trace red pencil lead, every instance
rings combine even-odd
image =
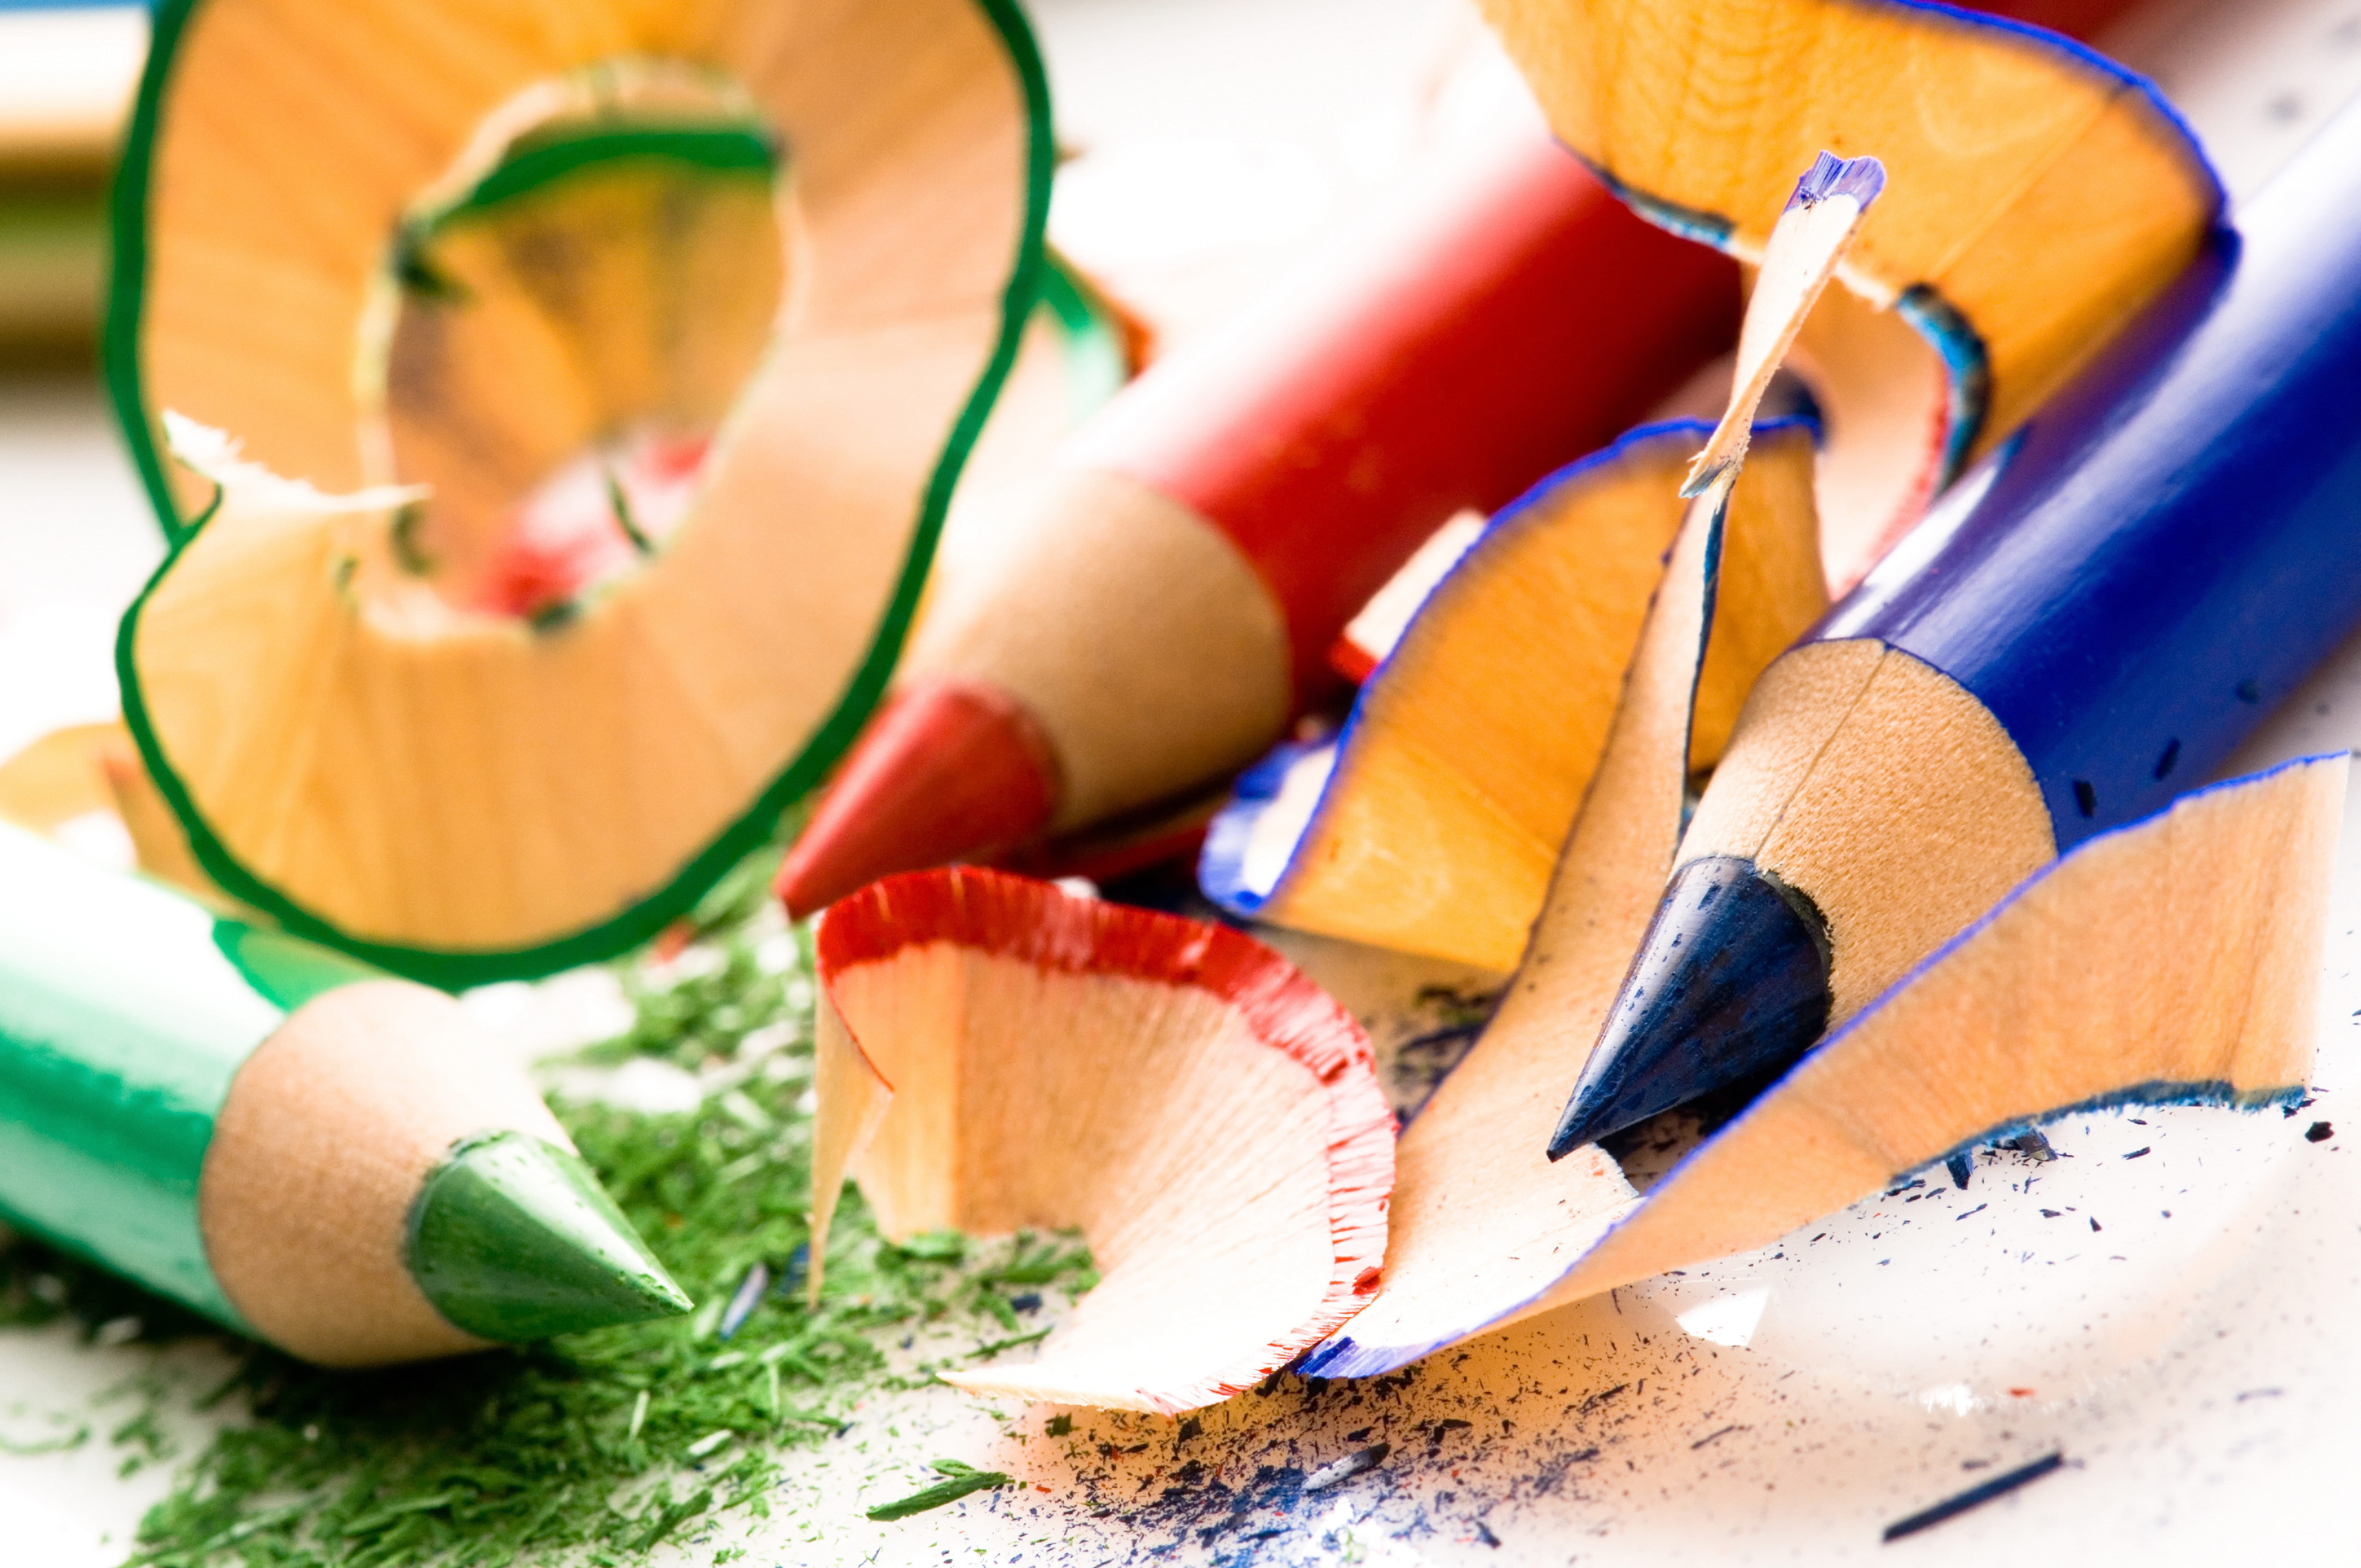
[[[792,917],[801,918],[884,875],[988,854],[1014,846],[1047,826],[1056,807],[1060,784],[1053,754],[1036,722],[1022,707],[986,686],[930,679],[901,688],[879,711],[782,866],[774,887]]]

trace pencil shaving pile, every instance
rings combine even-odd
[[[1367,1039],[1341,1007],[1246,938],[980,871],[891,878],[834,906],[823,922],[813,1292],[843,1178],[855,1175],[888,1234],[1078,1225],[1105,1277],[1036,1361],[950,1376],[967,1389],[1171,1413],[1227,1397],[1282,1366],[1372,1374],[1554,1303],[1760,1242],[1973,1140],[2158,1082],[2244,1102],[2301,1080],[2342,761],[2307,762],[2199,796],[2057,861],[1859,1014],[1642,1201],[1597,1146],[1543,1159],[1557,1098],[1588,1054],[1675,859],[1689,781],[1721,757],[1759,674],[1974,455],[1989,450],[2196,253],[2221,194],[2187,136],[2131,77],[2032,38],[1910,5],[1797,0],[1735,16],[1703,0],[1487,0],[1559,135],[1638,206],[1760,269],[1720,422],[1649,426],[1550,480],[1500,517],[1431,590],[1333,743],[1282,752],[1251,775],[1208,850],[1206,887],[1238,914],[1517,971],[1498,1015],[1396,1150]],[[1029,46],[994,5],[917,0],[890,10],[722,1],[696,21],[608,5],[577,28],[515,5],[439,6],[490,72],[448,104],[309,93],[320,58],[411,47],[390,11],[260,27],[261,0],[212,0],[159,53],[140,116],[124,399],[173,554],[124,623],[127,732],[189,839],[145,837],[288,923],[445,982],[525,971],[615,950],[656,928],[829,763],[884,681],[954,476],[1007,361],[1038,267],[1048,139]],[[1842,388],[1861,365],[1831,322],[1861,307],[1905,314],[1942,363],[1921,439],[1836,506],[1807,421],[1755,419],[1791,350]],[[213,309],[222,259],[285,262],[278,191],[351,192],[302,162],[343,156],[368,198],[313,214],[293,327]],[[663,72],[625,84],[672,127],[621,152],[582,83],[612,51],[686,60],[742,82],[724,104]],[[706,214],[666,255],[760,257],[726,279],[597,247],[613,203],[653,211],[694,197]],[[526,195],[588,282],[552,318],[503,248]],[[642,294],[729,307],[665,353],[609,333],[600,299]],[[469,335],[544,342],[543,380],[522,398]],[[1943,126],[1890,84],[1931,57],[1957,89]],[[2236,901],[2176,896],[2229,856],[2261,863]],[[2068,946],[2128,886],[2149,922],[2109,926],[2099,959]],[[371,352],[287,357],[281,337],[348,344],[359,321]],[[1730,104],[1691,87],[1731,58],[1752,62]],[[2220,959],[2154,974],[2164,933]],[[862,113],[822,112],[858,81]]]
[[[2253,1103],[2301,1085],[2309,1064],[2327,861],[2342,799],[2344,759],[2318,760],[2226,787],[2087,846],[2037,877],[1848,1025],[1642,1201],[1607,1154],[1591,1146],[1557,1168],[1543,1161],[1560,1096],[1590,1053],[1662,888],[1680,829],[1679,766],[1711,763],[1719,736],[1685,688],[1706,617],[1720,648],[1740,603],[1776,615],[1762,587],[1731,576],[1718,608],[1709,552],[1686,548],[1691,514],[1617,698],[1588,685],[1591,707],[1614,706],[1604,751],[1551,758],[1544,743],[1500,739],[1518,757],[1471,762],[1435,747],[1428,709],[1447,703],[1453,676],[1536,616],[1504,578],[1543,526],[1522,513],[1501,520],[1444,579],[1363,692],[1339,744],[1320,756],[1281,756],[1245,790],[1207,857],[1210,887],[1268,918],[1465,959],[1479,957],[1465,935],[1535,922],[1502,1003],[1482,1037],[1404,1136],[1385,1289],[1302,1368],[1325,1375],[1379,1374],[1487,1328],[1664,1270],[1763,1244],[1959,1147],[2127,1093]],[[1882,207],[1806,258],[1805,232],[1835,227],[1798,196],[1762,243],[1741,220],[1724,243],[1762,246],[1763,275],[1746,324],[1733,408],[1695,466],[1691,488],[1730,484],[1743,455],[1743,393],[1760,390],[1833,272],[1871,291],[1932,243],[1921,199],[1881,230]],[[2015,316],[2014,282],[1983,269],[1973,246],[1956,251],[1953,297],[1976,313],[1986,379],[1955,402],[1947,462],[2003,431],[2031,401],[2006,384],[2052,385],[2082,350]],[[1607,136],[1624,103],[1585,71],[1601,60],[1554,36],[1557,10],[1504,5],[1499,18],[1577,148],[1660,145]],[[2156,137],[2151,157],[2185,197],[2137,236],[2112,233],[2103,264],[2117,299],[2145,300],[2187,256],[2213,207],[2203,165],[2176,132]],[[1497,831],[1520,764],[1579,779],[1581,806],[1546,884],[1510,853],[1453,835]],[[1651,455],[1639,440],[1559,482],[1557,529],[1614,540],[1613,467],[1640,470]],[[1610,171],[1681,207],[1760,213],[1682,161],[1634,169],[1607,158]],[[2206,862],[2258,865],[2232,901],[2126,897],[2125,883],[2168,887]],[[1476,850],[1443,872],[1398,877],[1389,894],[1359,871],[1455,841]],[[2002,203],[1970,226],[1998,251],[2053,218]],[[1791,556],[1821,536],[1808,497],[1767,510]],[[2123,122],[2142,123],[2154,107],[2104,82],[2088,84]],[[2091,178],[2112,157],[2081,145],[2066,151],[2060,179]],[[2180,946],[2217,957],[2193,973],[2159,973],[2158,954]],[[2081,936],[2118,904],[2143,911],[2096,944]],[[1900,136],[1902,187],[1927,163]],[[1850,181],[1861,206],[1880,198],[1882,181]],[[1551,707],[1581,713],[1572,680]],[[1848,184],[1824,159],[1822,189]],[[1407,782],[1398,751],[1424,764]]]
[[[2342,805],[2343,759],[2312,761],[2185,801],[2169,814],[2089,843],[2037,877],[1843,1028],[1643,1200],[1595,1146],[1556,1167],[1543,1157],[1560,1095],[1591,1048],[1673,864],[1690,768],[1711,763],[1753,676],[1826,606],[1806,443],[1793,425],[1763,430],[1763,477],[1750,483],[1744,468],[1755,406],[1827,283],[1842,270],[1885,183],[1878,163],[1821,156],[1764,240],[1730,405],[1681,482],[1675,471],[1701,429],[1646,431],[1562,477],[1487,532],[1441,581],[1367,685],[1339,742],[1281,751],[1248,784],[1208,847],[1207,886],[1245,913],[1460,958],[1498,961],[1532,921],[1515,979],[1481,1039],[1403,1138],[1382,1286],[1300,1366],[1321,1375],[1375,1375],[1514,1319],[1666,1269],[1763,1244],[1960,1146],[2145,1086],[2188,1085],[2191,1097],[2253,1101],[2302,1080],[2326,889],[2324,849]],[[2252,901],[2149,900],[2155,929],[2119,928],[2100,963],[2074,951],[2071,937],[2134,882],[2168,888],[2231,856],[2269,866]],[[1497,735],[1475,746],[1466,701],[1491,670],[1515,669],[1534,706],[1572,715],[1574,739],[1510,740],[1517,715],[1478,712]],[[2208,208],[2193,196],[2186,213],[2125,251],[2127,275],[2179,260]],[[1572,617],[1629,659],[1521,657]],[[1477,806],[1522,790],[1522,837],[1565,844],[1551,871]],[[2164,931],[2227,959],[2161,981],[2152,971]],[[1999,362],[2012,378],[2055,376],[2065,349],[2017,342]],[[1990,402],[1964,411],[1944,455],[1951,462],[1992,428]],[[1645,567],[1670,540],[1661,577]]]

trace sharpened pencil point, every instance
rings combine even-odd
[[[502,1132],[462,1141],[428,1177],[411,1212],[407,1264],[421,1289],[440,1314],[461,1330],[485,1339],[513,1342],[676,1315],[695,1305],[648,1250],[578,1157],[525,1133]]]
[[[1046,827],[1057,808],[1058,773],[1053,751],[1036,720],[1013,700],[978,685],[931,679],[911,684],[894,696],[873,718],[780,870],[775,887],[791,917],[801,918],[885,875],[968,860],[1012,847]]]
[[[1802,1056],[1824,1032],[1830,1006],[1828,951],[1825,923],[1808,898],[1741,858],[1709,855],[1676,871],[1546,1150],[1552,1159],[1718,1089],[1770,1075]]]

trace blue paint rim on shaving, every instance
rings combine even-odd
[[[1895,308],[1908,324],[1937,349],[1949,378],[1949,426],[1937,489],[1948,488],[1958,477],[1988,421],[1991,404],[1991,370],[1983,340],[1955,305],[1924,280],[1906,286],[1896,298]],[[2209,192],[2212,223],[2218,225],[2228,202],[2226,191],[2194,128],[2152,81],[2079,40],[2035,24],[1967,9],[1940,0],[1879,0],[1892,8],[1942,16],[1973,29],[2013,35],[2057,50],[2137,95],[2176,135]]]
[[[1946,488],[1957,478],[1989,422],[1992,377],[1983,339],[1961,313],[1931,284],[1921,280],[1903,286],[1894,306],[1908,324],[1937,351],[1947,373],[1947,432],[1936,489]],[[1871,0],[1894,10],[1938,16],[1972,30],[2008,35],[2053,50],[2136,95],[2179,138],[2179,145],[2210,195],[2211,221],[2218,225],[2228,203],[2226,191],[2194,128],[2153,82],[2077,39],[2030,23],[1967,9],[1940,0]],[[1642,218],[1682,237],[1728,251],[1736,225],[1720,215],[1671,203],[1633,188],[1577,152],[1586,168]],[[1805,194],[1805,187],[1835,156],[1824,150],[1789,200],[1790,208]]]
[[[1863,209],[1872,204],[1886,185],[1886,174],[1882,160],[1871,155],[1846,159],[1828,150],[1821,150],[1811,168],[1799,177],[1783,212],[1817,204],[1839,196],[1850,196]]]
[[[1283,886],[1286,873],[1268,894],[1256,892],[1245,880],[1245,861],[1257,822],[1277,799],[1289,772],[1301,759],[1339,743],[1342,735],[1313,744],[1290,741],[1279,744],[1239,775],[1234,784],[1231,795],[1210,824],[1201,850],[1197,875],[1201,892],[1222,910],[1241,918],[1253,918]],[[1324,789],[1320,805],[1325,805]]]
[[[2335,751],[2297,757],[2257,773],[2218,782],[2183,794],[2147,816],[2088,839],[2025,880],[1984,915],[1913,968],[1845,1025],[1813,1047],[1714,1137],[1700,1143],[1659,1179],[1653,1190],[1667,1187],[1700,1155],[1757,1113],[1760,1105],[1811,1058],[1847,1036],[1918,977],[1977,935],[2042,882],[2095,844],[2149,824],[2185,803],[2217,792],[2256,784],[2287,772],[2337,762],[2350,753]],[[2181,1082],[2148,1080],[2070,1104],[1996,1124],[1893,1177],[1896,1180],[1941,1167],[1949,1158],[1993,1141],[2077,1115],[2120,1108],[2205,1104],[2247,1113],[2292,1104],[2308,1091],[2302,1083],[2241,1091],[2221,1080]],[[1511,1317],[1532,1305],[1644,1209],[1644,1201],[1604,1231],[1549,1284],[1477,1323],[1419,1346],[1367,1347],[1342,1331],[1300,1357],[1293,1369],[1308,1376],[1361,1376],[1390,1372]]]
[[[1338,764],[1323,784],[1296,850],[1329,808],[1349,747],[1363,727],[1367,696],[1454,579],[1500,530],[1519,525],[1526,516],[1550,504],[1564,488],[1620,461],[1640,446],[1685,436],[1702,445],[1715,428],[1709,422],[1684,419],[1641,424],[1611,443],[1547,475],[1488,520],[1481,532],[1422,599],[1394,646],[1364,680],[1345,719],[1334,736],[1316,746],[1283,742],[1243,773],[1210,828],[1199,860],[1200,888],[1219,908],[1243,918],[1252,918],[1286,897],[1296,869],[1292,849],[1287,868],[1267,894],[1256,894],[1243,884],[1244,856],[1257,820],[1275,798],[1289,767],[1308,753],[1327,745],[1338,751]],[[1808,430],[1817,444],[1819,421],[1807,415],[1788,415],[1759,422],[1751,428],[1756,438],[1796,427]],[[1709,589],[1708,626],[1712,613]]]

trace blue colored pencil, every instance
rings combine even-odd
[[[1761,680],[1691,827],[1663,902],[1548,1148],[1553,1158],[1699,1095],[1775,1075],[2039,866],[2094,833],[2152,812],[2213,773],[2253,727],[2361,621],[2361,108],[2341,115],[2244,210],[2196,264],[1986,464],[1962,480],[1905,542]]]

